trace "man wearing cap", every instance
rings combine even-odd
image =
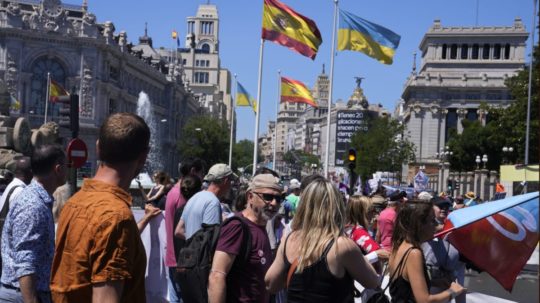
[[[378,225],[376,237],[376,241],[379,242],[382,248],[390,252],[392,248],[392,235],[394,227],[394,223],[396,218],[399,205],[407,200],[407,196],[406,192],[402,191],[397,191],[389,196],[388,206],[381,212],[378,218]]]
[[[281,201],[281,188],[279,184],[279,179],[269,174],[262,174],[254,177],[246,193],[247,204],[245,209],[238,215],[244,223],[237,220],[228,221],[226,225],[222,226],[210,273],[208,291],[210,303],[223,302],[268,302],[269,294],[266,290],[264,279],[265,274],[272,262],[272,253],[265,227],[267,222],[277,214]],[[244,240],[244,229],[243,224],[246,224],[251,235],[251,247],[249,247],[249,256],[246,261],[241,257],[243,250]]]
[[[220,163],[212,166],[203,180],[210,183],[207,189],[196,194],[187,202],[178,225],[175,230],[175,236],[187,240],[200,229],[203,223],[209,225],[216,224],[220,224],[222,219],[220,199],[226,196],[230,190],[232,182],[238,178],[227,164]]]
[[[437,237],[429,241],[425,242],[421,245],[429,274],[431,278],[430,294],[434,294],[439,293],[447,289],[451,283],[457,279],[459,283],[463,285],[464,281],[464,276],[465,264],[459,260],[459,253],[456,248],[449,243],[446,239],[439,239]],[[436,232],[441,231],[448,215],[448,211],[451,206],[451,202],[441,197],[434,197],[429,200],[433,205],[436,224]],[[465,292],[454,299],[459,303],[466,301]]]

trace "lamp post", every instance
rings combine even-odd
[[[484,169],[486,169],[486,165],[488,161],[488,158],[487,154],[484,154],[482,158],[483,166]]]
[[[476,167],[478,171],[479,167],[480,163],[481,163],[481,159],[479,155],[477,155],[475,160],[477,167]]]
[[[512,161],[509,160],[512,153],[514,149],[511,147],[504,146],[502,149],[503,153],[504,161],[504,163],[508,164]]]

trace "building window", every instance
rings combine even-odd
[[[495,44],[494,46],[493,59],[500,59],[501,57],[501,44]]]
[[[490,47],[490,45],[488,44],[484,44],[483,47],[482,55],[482,59],[489,59]]]
[[[448,142],[451,136],[457,133],[457,123],[458,119],[456,109],[448,109],[448,112],[446,116],[445,135],[445,142]]]
[[[187,64],[187,60],[186,59],[182,59],[182,64],[185,65]]]
[[[451,46],[450,59],[456,59],[457,57],[457,44],[452,44]]]
[[[109,106],[108,113],[111,114],[118,112],[118,111],[115,100],[113,99],[109,99]]]
[[[443,44],[442,49],[442,59],[446,59],[447,55],[447,45],[445,44]]]
[[[203,43],[205,44],[202,44],[201,49],[203,53],[209,53],[210,51],[210,47],[207,43]]]
[[[195,72],[194,77],[194,83],[209,83],[209,73],[207,72]]]
[[[61,64],[55,60],[44,57],[35,61],[31,69],[30,99],[26,107],[27,112],[31,114],[43,115],[45,111],[45,105],[47,93],[47,73],[50,73],[51,79],[63,86],[66,90],[70,91],[65,82],[66,75],[65,71]],[[51,117],[55,115],[52,113],[57,113],[60,105],[53,103],[49,103],[48,113]]]
[[[194,28],[195,22],[193,21],[189,21],[188,24],[188,28],[187,33],[189,34],[193,34],[194,32]]]
[[[466,44],[462,44],[461,47],[461,59],[468,59],[468,45]]]
[[[510,60],[510,44],[507,43],[505,46],[504,53],[504,59],[508,60],[509,58]]]
[[[472,59],[478,59],[479,57],[479,45],[477,44],[473,44],[472,49]]]
[[[478,120],[478,116],[477,111],[476,109],[468,109],[466,115],[466,119],[470,121],[474,121]]]

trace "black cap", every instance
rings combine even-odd
[[[397,201],[403,198],[406,198],[407,196],[406,192],[404,191],[396,191],[389,196],[389,200],[392,201]]]
[[[447,199],[446,199],[439,197],[435,197],[431,199],[432,204],[439,207],[451,207],[452,205],[452,203]]]

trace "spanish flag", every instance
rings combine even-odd
[[[256,101],[252,98],[244,87],[238,82],[237,85],[237,91],[236,98],[237,100],[236,105],[239,106],[249,106],[253,107],[254,112],[256,112]]]
[[[318,50],[319,46],[322,42],[322,37],[314,21],[296,12],[289,7],[277,0],[264,0],[263,10],[262,31],[262,39],[268,40],[279,44],[310,58],[314,60]]]
[[[173,40],[176,40],[178,48],[180,46],[180,42],[178,34],[176,30],[173,30],[171,35]]]
[[[21,107],[21,103],[14,95],[10,95],[10,110],[13,111],[19,111]]]
[[[314,107],[318,107],[317,103],[314,99],[311,93],[304,83],[299,81],[284,77],[281,77],[281,102],[294,102],[305,103],[310,105]]]
[[[385,64],[392,64],[394,54],[400,42],[400,36],[388,29],[374,23],[372,23],[353,14],[340,9],[340,21],[338,33],[338,50],[348,50],[362,52],[371,57]]]
[[[50,79],[49,98],[50,102],[54,103],[58,102],[58,97],[63,96],[69,96],[69,94],[62,86],[52,79]]]

